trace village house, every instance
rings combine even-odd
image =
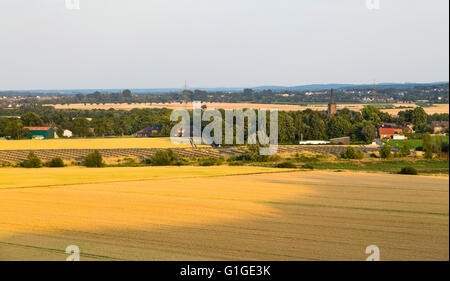
[[[401,124],[393,123],[385,122],[387,123],[382,123],[384,124],[380,127],[387,128],[401,129],[403,132],[403,134],[409,134],[413,133],[413,126],[415,126],[411,123],[405,123]]]
[[[147,127],[135,133],[135,137],[149,137],[157,135],[160,135],[163,129],[163,125],[154,125],[156,126],[148,127]]]
[[[405,140],[406,138],[406,136],[404,134],[402,129],[390,128],[385,128],[381,127],[378,131],[378,137],[381,139],[386,139],[401,140]]]
[[[432,121],[431,126],[432,129],[435,134],[438,133],[442,133],[449,129],[449,121]]]

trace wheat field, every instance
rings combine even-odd
[[[382,260],[449,260],[449,177],[433,177],[341,172],[294,171],[273,173],[275,169],[251,171],[252,167],[228,167],[229,171],[221,171],[226,167],[197,167],[194,172],[192,167],[168,167],[134,171],[140,168],[116,168],[117,174],[125,177],[109,177],[110,171],[99,173],[100,182],[83,181],[73,182],[67,178],[82,179],[87,169],[70,169],[68,174],[56,172],[54,177],[46,169],[35,170],[36,180],[32,181],[32,173],[18,168],[0,188],[0,260],[65,260],[68,255],[64,251],[68,245],[78,245],[83,260],[366,260],[365,248],[370,245],[378,245]],[[164,175],[159,177],[131,180],[125,175],[130,173]],[[6,168],[0,179],[9,172]]]
[[[189,148],[192,146],[188,144],[177,144],[172,142],[169,137],[155,138],[143,138],[126,137],[122,138],[99,138],[63,139],[31,140],[10,140],[0,139],[0,150],[34,149],[103,149],[126,148]]]
[[[111,108],[118,110],[130,110],[136,108],[166,108],[174,110],[179,109],[186,109],[190,110],[194,107],[192,103],[177,103],[172,103],[122,103],[89,104],[67,104],[63,105],[59,104],[55,105],[48,105],[54,107],[57,109],[78,109],[85,110],[100,109],[107,110]],[[202,105],[206,105],[208,109],[223,109],[227,110],[248,108],[253,109],[277,109],[281,111],[296,111],[300,110],[302,111],[307,109],[323,111],[327,110],[327,104],[312,104],[306,105],[284,104],[265,104],[243,103],[202,103]],[[449,113],[449,104],[436,104],[431,107],[425,107],[424,109],[428,114],[439,113]],[[390,114],[399,114],[397,112],[415,108],[419,105],[413,104],[395,103],[394,106],[399,107],[406,107],[404,108],[383,109],[381,110]],[[338,109],[348,108],[349,110],[359,111],[368,104],[337,104]]]

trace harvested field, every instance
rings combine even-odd
[[[69,139],[57,139],[35,140],[10,140],[0,139],[0,150],[15,150],[26,149],[30,150],[43,149],[104,149],[127,148],[189,148],[192,146],[185,144],[176,144],[171,142],[170,138],[143,138],[125,137],[123,138],[91,138]]]
[[[81,109],[85,110],[98,109],[104,109],[106,110],[112,108],[119,110],[130,110],[134,108],[157,108],[180,109],[192,109],[192,103],[183,104],[179,103],[158,103],[122,104],[105,103],[107,104],[86,104],[48,105],[53,106],[57,109]],[[327,104],[312,104],[304,106],[298,105],[274,104],[263,104],[241,103],[201,103],[207,106],[208,109],[241,109],[245,108],[260,109],[277,109],[281,111],[296,111],[309,109],[323,111],[327,110]],[[449,113],[449,104],[437,104],[432,107],[424,107],[425,111],[429,114],[438,113]],[[403,107],[405,108],[383,109],[381,110],[392,114],[397,114],[398,112],[417,107],[415,104],[392,104],[397,107]],[[358,111],[362,109],[366,104],[337,104],[338,109],[347,108],[351,110]]]
[[[219,168],[211,166],[207,167],[184,166],[182,167],[131,167],[88,168],[76,166],[56,169],[54,168],[29,169],[15,168],[4,168],[0,169],[0,189],[5,188],[44,187],[59,185],[67,185],[122,181],[137,181],[166,178],[184,178],[197,177],[195,178],[207,177],[240,175],[279,172],[279,169],[273,168],[243,166],[239,167],[227,166],[222,166]]]
[[[44,175],[33,182],[11,175],[9,183],[0,188],[0,260],[65,260],[67,256],[64,251],[68,245],[80,246],[81,260],[366,260],[365,248],[369,245],[378,245],[382,260],[449,260],[449,177],[429,177],[358,173],[298,172],[226,176],[215,174],[209,177],[193,178],[183,176],[183,170],[191,167],[173,168],[173,177],[166,171],[169,177],[126,181],[65,185],[67,178],[82,178],[86,169],[75,169],[61,177],[55,176],[46,187],[33,186],[49,180]],[[118,175],[133,173],[137,168],[126,168],[127,172],[116,170]],[[225,167],[214,167],[206,173],[214,173]],[[198,175],[201,169],[211,168],[199,167],[193,174]],[[38,174],[47,170],[43,170],[31,170]],[[156,169],[155,174],[164,173]]]

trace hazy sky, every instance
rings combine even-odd
[[[366,0],[80,0],[80,10],[68,10],[64,0],[0,0],[0,89],[145,88],[182,87],[186,79],[190,87],[281,85],[297,85],[315,83],[373,83],[374,79],[378,82],[416,82],[449,81],[449,0],[380,0],[380,10],[371,10],[366,7]]]

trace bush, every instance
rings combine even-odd
[[[200,166],[208,166],[221,165],[223,163],[224,159],[223,157],[218,158],[212,157],[207,157],[205,158],[200,158],[198,161]]]
[[[57,158],[53,158],[46,163],[46,166],[51,167],[64,167],[65,165],[63,159],[59,157],[55,157]]]
[[[391,147],[387,144],[385,144],[380,150],[380,157],[384,159],[390,158],[391,156]]]
[[[248,156],[252,162],[265,162],[269,161],[269,156],[267,155],[261,155],[260,152],[261,145],[258,143],[259,144],[249,145],[248,146],[248,153],[247,151]]]
[[[307,169],[313,170],[314,168],[314,166],[310,164],[306,164],[302,166],[302,168]]]
[[[363,159],[364,157],[364,152],[358,149],[357,151],[356,149],[356,159]]]
[[[227,162],[245,161],[251,161],[251,158],[249,154],[245,153],[243,154],[241,154],[229,157],[227,160]]]
[[[103,167],[104,165],[103,159],[101,153],[97,150],[93,152],[88,154],[85,158],[84,161],[84,165],[87,167]]]
[[[233,162],[228,162],[228,165],[231,166],[241,166],[245,165],[241,162],[237,161]]]
[[[297,167],[294,163],[287,161],[285,162],[280,163],[275,166],[277,168],[297,168]]]
[[[117,164],[112,166],[121,167],[138,167],[143,165],[143,161],[138,161],[138,159],[129,157],[125,157],[127,158],[119,159],[117,160]]]
[[[185,159],[186,158],[182,158],[178,160],[173,164],[176,166],[182,166],[187,165],[189,164],[189,160]]]
[[[147,160],[147,163],[149,163],[153,166],[166,166],[171,165],[177,162],[178,158],[178,154],[172,150],[170,149],[166,149],[168,150],[160,150],[156,151],[156,153]]]
[[[363,159],[364,157],[364,153],[360,150],[358,148],[358,150],[353,147],[350,146],[341,154],[341,158],[346,159]]]
[[[409,145],[406,143],[404,143],[404,144],[400,151],[400,155],[403,157],[409,156],[411,153]]]
[[[319,160],[319,155],[311,155],[303,154],[299,156],[299,161],[302,162],[318,162]]]
[[[27,157],[27,160],[24,161],[20,163],[20,166],[27,168],[38,168],[42,167],[43,164],[41,160],[34,152],[30,152]]]
[[[274,162],[279,162],[283,159],[280,155],[276,154],[272,155],[269,156],[269,161]]]
[[[418,173],[417,169],[416,169],[412,167],[403,167],[399,173],[399,174],[410,175],[417,175]]]

